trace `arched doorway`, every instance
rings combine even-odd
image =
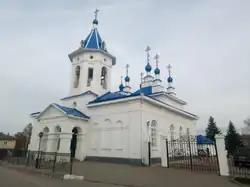
[[[77,159],[81,160],[82,156],[81,149],[82,139],[81,137],[82,131],[80,127],[74,127],[72,130],[72,137],[71,141],[70,150],[74,152],[71,153],[73,153],[72,156]]]
[[[45,152],[46,151],[48,150],[48,140],[49,128],[47,127],[45,127],[42,132],[43,132],[43,134],[41,142],[41,146],[40,150]]]
[[[108,75],[107,71],[107,67],[103,66],[101,70],[101,87],[102,85],[103,89],[107,89],[107,73]]]
[[[60,141],[61,127],[60,126],[56,126],[54,130],[53,142],[52,147],[53,145],[52,151],[54,152],[58,152],[60,149]]]

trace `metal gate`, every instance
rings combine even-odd
[[[179,139],[170,141],[166,140],[166,147],[167,157],[168,167],[181,168],[186,169],[192,171],[196,171],[218,173],[219,175],[219,171],[218,156],[217,151],[216,144],[197,144],[197,142],[195,138],[190,138],[186,139],[182,138],[183,139]]]

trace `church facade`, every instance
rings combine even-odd
[[[159,60],[159,56],[155,55],[155,68],[153,69],[150,59],[150,47],[146,49],[147,58],[146,59],[145,74],[141,73],[141,83],[136,91],[132,91],[130,86],[129,65],[126,66],[126,76],[121,81],[118,91],[110,92],[112,68],[116,63],[116,58],[107,49],[106,43],[102,39],[97,28],[98,22],[96,14],[91,31],[84,41],[82,40],[79,48],[68,55],[72,65],[70,89],[69,96],[62,98],[59,103],[52,103],[42,111],[30,114],[33,127],[29,150],[34,151],[38,151],[40,142],[40,150],[50,152],[69,153],[72,134],[72,132],[77,133],[77,138],[75,158],[81,161],[86,160],[97,160],[111,162],[118,162],[139,164],[144,163],[148,154],[148,142],[151,142],[151,158],[156,161],[159,161],[161,154],[161,141],[162,137],[171,140],[177,139],[186,135],[196,135],[196,126],[197,116],[185,110],[187,103],[176,96],[171,73],[171,65],[168,66],[169,71],[168,84],[167,88],[163,86],[158,66]],[[38,133],[43,132],[41,142]]]

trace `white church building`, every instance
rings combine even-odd
[[[151,158],[153,162],[160,162],[161,154],[161,141],[162,137],[170,140],[177,139],[185,134],[196,135],[196,126],[197,116],[185,110],[187,103],[176,96],[171,73],[171,65],[168,66],[169,74],[167,81],[169,86],[165,87],[160,75],[160,69],[158,68],[159,56],[155,55],[155,68],[152,67],[152,63],[150,59],[150,47],[146,48],[145,73],[141,75],[141,83],[138,87],[138,90],[132,91],[130,86],[129,67],[127,64],[125,79],[121,83],[117,91],[110,91],[112,70],[116,63],[116,57],[109,52],[105,43],[102,39],[98,31],[97,10],[93,23],[93,27],[87,37],[81,41],[80,47],[68,55],[72,65],[69,96],[60,99],[60,102],[51,104],[41,112],[32,113],[31,116],[33,127],[29,150],[34,151],[38,151],[40,139],[38,133],[43,132],[40,149],[47,152],[69,153],[73,128],[77,134],[77,142],[75,158],[81,161],[86,160],[95,160],[107,162],[141,164],[146,162],[148,146],[148,141],[151,141]]]

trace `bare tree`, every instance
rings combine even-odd
[[[244,124],[249,127],[250,127],[250,117],[248,118],[245,120],[244,119]]]

